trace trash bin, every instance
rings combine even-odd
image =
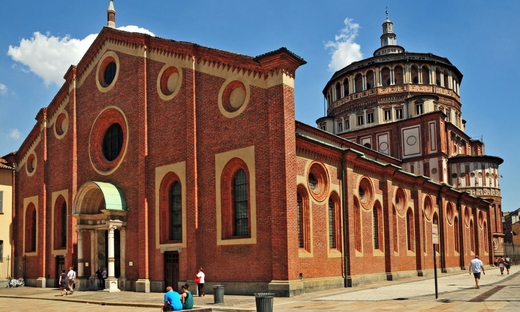
[[[254,293],[255,297],[256,305],[256,311],[259,312],[272,312],[273,310],[274,293]]]
[[[214,292],[214,302],[215,304],[224,303],[224,294],[225,286],[223,285],[215,285],[213,286]]]

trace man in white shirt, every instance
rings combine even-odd
[[[475,289],[479,289],[479,282],[481,271],[485,276],[485,271],[484,269],[483,262],[480,260],[478,254],[477,256],[476,254],[474,259],[470,261],[469,266],[469,272],[470,276],[473,273],[475,280]]]
[[[76,278],[76,274],[72,267],[70,267],[68,272],[67,275],[67,283],[70,293],[70,295],[72,295],[74,291],[74,283]]]

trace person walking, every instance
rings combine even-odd
[[[198,291],[198,297],[205,296],[204,289],[205,278],[205,274],[203,268],[201,267],[200,266],[199,271],[196,276],[196,280]]]
[[[503,275],[505,266],[505,259],[501,256],[499,256],[497,261],[500,271],[501,275]]]
[[[472,272],[475,280],[475,289],[479,289],[479,280],[481,275],[481,271],[485,276],[485,272],[483,262],[480,260],[478,254],[477,256],[476,254],[474,259],[470,261],[469,266],[469,273],[471,276]]]
[[[507,271],[508,276],[510,272],[510,268],[512,264],[512,259],[507,255],[506,254],[504,260],[506,271],[507,269]]]
[[[65,296],[66,295],[68,295],[67,290],[67,275],[64,269],[63,269],[59,277],[59,281],[60,291],[61,296],[63,296],[65,292]]]
[[[71,296],[74,292],[74,285],[76,277],[76,273],[73,268],[72,265],[69,269],[69,271],[67,274],[67,283],[70,294]]]

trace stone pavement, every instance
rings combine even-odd
[[[414,278],[396,281],[387,281],[356,287],[321,291],[288,298],[274,298],[274,311],[392,311],[399,310],[420,311],[431,310],[456,311],[520,311],[520,266],[512,266],[510,275],[501,275],[497,267],[487,267],[486,274],[482,276],[479,289],[474,289],[474,278],[466,272],[460,271],[449,273],[438,273],[438,299],[435,298],[435,285],[433,276]],[[162,305],[163,293],[142,293],[126,291],[114,293],[102,291],[77,291],[71,296],[60,296],[57,288],[46,288],[25,287],[12,289],[0,289],[0,308],[3,298],[30,299],[47,300],[48,303],[70,301],[94,305],[113,306],[117,311],[117,307],[138,307],[142,311],[157,311]],[[224,304],[214,304],[214,298],[211,294],[204,297],[195,297],[195,306],[198,310],[213,311],[256,311],[255,296],[224,295]]]

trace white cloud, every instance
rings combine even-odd
[[[43,79],[46,85],[54,84],[61,86],[64,81],[63,76],[71,65],[76,65],[96,38],[98,34],[92,34],[82,39],[78,39],[72,38],[68,35],[62,38],[50,35],[50,33],[42,34],[36,31],[31,39],[21,39],[19,46],[9,46],[8,55],[15,61],[24,65],[20,70],[32,72]],[[125,31],[143,33],[154,36],[154,34],[146,29],[131,25],[118,28]]]
[[[19,139],[21,134],[19,130],[17,129],[11,129],[9,133],[9,137],[13,139]]]
[[[0,95],[4,95],[7,94],[8,88],[5,84],[0,83]]]
[[[134,25],[127,25],[129,26],[125,26],[119,27],[116,29],[125,31],[129,32],[132,32],[148,34],[148,35],[155,36],[152,32],[144,28],[139,27]]]
[[[326,42],[325,44],[325,48],[330,50],[331,59],[328,66],[329,71],[336,71],[348,65],[353,62],[360,60],[363,58],[360,45],[354,42],[354,41],[357,36],[358,29],[360,28],[359,24],[355,23],[349,17],[344,20],[345,25],[340,34],[335,36],[335,40]]]

